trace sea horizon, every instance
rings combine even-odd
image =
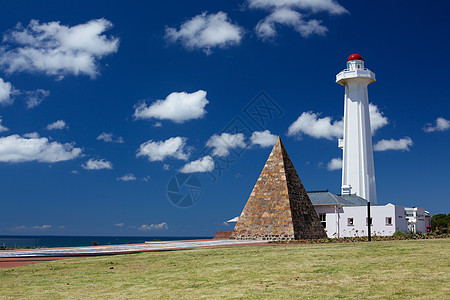
[[[132,236],[82,235],[0,235],[0,248],[47,248],[70,247],[78,247],[99,245],[111,245],[136,244],[154,241],[166,241],[189,240],[211,239],[213,237],[197,236]]]

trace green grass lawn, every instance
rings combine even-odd
[[[184,250],[72,259],[42,263],[9,269],[0,269],[0,298],[54,299],[69,298],[158,298],[162,299],[231,298],[313,299],[328,298],[406,298],[450,299],[450,239],[427,240],[390,241],[366,243],[253,246]]]

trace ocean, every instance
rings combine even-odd
[[[149,237],[117,236],[4,236],[0,235],[0,249],[5,247],[12,248],[45,248],[66,247],[89,246],[93,246],[94,244],[101,245],[108,245],[131,244],[143,243],[147,241],[167,241],[188,240],[211,239],[211,237]]]

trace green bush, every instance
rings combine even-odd
[[[447,214],[438,214],[431,217],[431,226],[432,230],[440,229],[444,229],[444,228],[448,230],[448,229],[450,226],[450,214],[446,215]]]
[[[437,230],[436,233],[439,234],[448,234],[450,232],[449,228],[441,228]]]
[[[395,233],[394,231],[393,237],[405,237],[406,235],[406,233],[402,231],[396,231]]]
[[[410,232],[406,233],[402,231],[397,231],[391,236],[372,236],[372,241],[378,241],[401,240],[410,240],[427,239],[446,238],[450,238],[450,234],[448,229],[437,231],[427,233],[418,233]],[[269,243],[282,244],[307,244],[330,243],[346,243],[363,242],[367,242],[368,240],[367,236],[361,236],[359,237],[347,237],[337,238],[317,239],[285,241],[269,241]]]

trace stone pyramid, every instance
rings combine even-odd
[[[286,240],[327,238],[327,236],[316,212],[298,175],[279,137],[277,142],[273,148],[265,165],[242,212],[230,238],[236,239]]]

